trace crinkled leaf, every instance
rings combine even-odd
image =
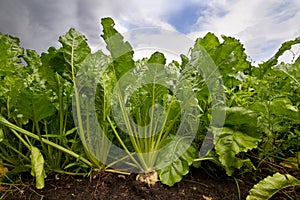
[[[67,72],[70,68],[64,58],[63,54],[61,50],[57,50],[53,47],[49,47],[48,53],[42,53],[41,57],[42,65],[38,70],[39,75],[41,79],[42,80],[43,80],[47,89],[50,89],[54,91],[57,95],[61,95],[61,93],[65,93],[67,96],[68,90],[67,88],[71,88],[71,84],[66,80],[70,80],[70,73],[68,74]]]
[[[44,67],[45,68],[51,69],[51,71],[59,73],[61,75],[63,75],[65,67],[66,69],[68,64],[69,63],[66,63],[62,49],[57,49],[53,47],[50,47],[47,53],[43,52],[41,55],[41,59]]]
[[[102,37],[105,41],[107,45],[107,48],[110,52],[113,59],[113,65],[112,63],[113,70],[116,76],[117,80],[121,78],[124,74],[135,67],[134,61],[133,58],[133,51],[131,46],[128,42],[124,42],[123,40],[123,36],[114,28],[115,23],[114,22],[111,18],[104,18],[100,21],[103,27],[103,32]]]
[[[85,36],[78,32],[73,28],[71,28],[65,35],[60,37],[59,40],[63,47],[61,50],[62,50],[65,59],[70,65],[72,64],[76,66],[77,65],[83,61],[90,52],[90,49],[87,43],[87,40]]]
[[[89,46],[88,45],[87,40],[85,36],[78,32],[73,28],[71,28],[64,36],[60,36],[59,41],[62,45],[63,47],[59,49],[59,52],[54,53],[58,56],[57,59],[59,59],[61,63],[67,62],[68,66],[64,65],[64,74],[67,78],[72,79],[72,73],[76,74],[78,70],[79,64],[89,55],[91,51]],[[61,52],[64,58],[64,62],[62,61],[61,61],[60,52]],[[72,72],[72,67],[74,67],[75,72]]]
[[[255,129],[254,129],[257,125],[257,115],[252,111],[242,107],[232,107],[226,109],[226,115],[225,126],[229,127],[229,126],[239,130],[244,130],[249,133],[252,132],[256,133]]]
[[[241,152],[245,152],[256,147],[261,140],[261,134],[257,132],[256,115],[252,112],[244,108],[236,107],[226,109],[227,116],[224,127],[220,128],[213,128],[215,150],[219,156],[219,159],[226,171],[227,175],[231,176],[235,169],[242,168],[243,164],[250,161],[249,159],[243,160],[235,156]]]
[[[219,39],[212,33],[210,32],[206,34],[205,37],[197,39],[196,43],[200,44],[211,56],[214,55],[214,52],[220,45]]]
[[[11,105],[11,110],[7,112],[11,112],[14,110],[13,106],[15,102],[15,98],[17,95],[19,89],[24,87],[24,80],[27,74],[28,67],[25,67],[22,63],[21,57],[24,56],[24,49],[20,47],[20,40],[16,37],[8,35],[2,35],[0,32],[0,97],[5,101],[10,101]],[[5,112],[4,110],[0,112]]]
[[[8,35],[2,35],[0,32],[0,77],[4,75],[11,74],[17,72],[24,65],[21,65],[21,61],[20,57],[24,54],[24,49],[20,47],[20,40],[16,37],[15,37]]]
[[[240,169],[243,165],[245,163],[251,161],[247,159],[245,160],[236,157],[237,154],[241,152],[245,152],[248,150],[255,148],[261,140],[259,137],[253,137],[244,132],[236,131],[232,129],[225,127],[223,128],[213,128],[215,149],[218,155],[219,155],[219,159],[226,171],[227,175],[231,176],[235,170],[236,169]]]
[[[273,195],[282,189],[289,187],[296,186],[300,186],[300,180],[288,174],[284,175],[279,173],[277,173],[272,176],[269,176],[262,180],[257,184],[249,191],[249,195],[247,196],[246,200],[266,200],[270,199]]]
[[[180,55],[181,59],[181,70],[183,70],[188,63],[189,62],[189,58],[186,56],[182,54]]]
[[[16,107],[17,107],[19,113],[23,114],[26,117],[31,119],[36,122],[37,122],[47,117],[52,115],[55,111],[55,107],[54,106],[49,99],[47,94],[43,94],[33,93],[27,90],[23,90],[20,94],[17,99],[17,103]]]
[[[187,137],[179,137],[173,140],[168,144],[167,148],[160,152],[158,156],[157,162],[157,166],[159,175],[161,182],[169,186],[171,186],[180,181],[183,177],[185,175],[189,172],[189,167],[193,162],[197,154],[197,149],[190,143],[190,138],[186,136]]]
[[[35,177],[36,179],[36,187],[37,189],[41,189],[44,188],[44,180],[46,176],[44,168],[44,160],[43,156],[40,151],[37,147],[32,146],[31,149],[31,156],[30,154],[31,162],[31,175]]]
[[[212,33],[208,33],[204,38],[197,38],[195,46],[202,46],[207,52],[211,57],[217,66],[219,71],[223,78],[224,85],[228,86],[232,86],[236,78],[235,78],[237,73],[242,71],[245,72],[249,72],[251,65],[249,61],[247,60],[247,56],[244,48],[240,41],[234,38],[230,37],[222,36],[224,42],[220,43],[217,37]]]
[[[40,68],[40,67],[42,64],[40,57],[36,52],[36,51],[28,49],[26,51],[26,55],[24,55],[24,60],[25,60],[27,64],[27,68],[30,68],[31,69],[31,73],[35,73],[38,68]]]

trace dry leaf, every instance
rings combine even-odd
[[[202,197],[206,200],[213,200],[213,198],[212,197],[208,197],[204,195]]]

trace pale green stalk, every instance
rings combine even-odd
[[[59,145],[44,138],[41,138],[41,142],[42,142],[51,146],[59,150],[72,156],[86,164],[91,167],[93,167],[93,165],[91,162],[84,158],[74,152],[67,149]],[[35,134],[21,128],[11,123],[4,118],[5,117],[0,116],[0,124],[1,124],[11,129],[11,130],[15,130],[21,133],[22,133],[27,136],[37,140],[40,140],[40,138]]]

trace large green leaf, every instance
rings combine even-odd
[[[25,67],[22,63],[21,57],[24,56],[24,49],[20,47],[20,41],[18,38],[8,35],[2,35],[0,32],[0,99],[1,113],[4,114],[5,112],[12,113],[14,109],[14,105],[16,97],[20,89],[24,87],[24,79],[25,81],[29,67]],[[8,116],[9,118],[12,116]]]
[[[110,18],[103,18],[101,22],[103,27],[103,32],[102,37],[105,41],[107,45],[107,48],[110,52],[113,59],[113,64],[112,66],[117,79],[118,80],[127,72],[135,67],[135,66],[133,58],[133,51],[131,46],[128,42],[124,42],[123,40],[123,36],[114,28],[114,21]]]
[[[21,65],[21,61],[20,57],[24,54],[24,49],[20,47],[20,40],[16,37],[15,37],[8,35],[2,35],[0,32],[0,77],[4,75],[11,74],[17,72],[21,67],[25,66]]]
[[[73,80],[78,70],[79,66],[80,63],[84,61],[85,58],[89,55],[91,51],[89,46],[88,45],[87,40],[85,36],[78,32],[73,28],[71,28],[64,36],[60,36],[59,41],[62,45],[63,47],[59,49],[59,53],[54,51],[55,58],[59,60],[65,66],[59,66],[64,68],[62,69],[64,70],[60,69],[59,71],[64,71],[63,75],[69,79]],[[61,60],[61,52],[64,58],[64,61]],[[69,65],[65,65],[66,62]]]
[[[90,49],[87,43],[87,38],[86,40],[85,36],[78,32],[73,28],[71,28],[65,35],[60,37],[59,40],[63,47],[61,50],[62,50],[65,60],[71,65],[77,66],[77,65],[83,61],[90,52]]]
[[[114,80],[106,69],[111,62],[111,58],[107,56],[101,51],[96,51],[98,52],[88,55],[86,58],[80,65],[80,69],[77,74],[76,80],[80,104],[76,104],[80,110],[80,112],[73,113],[74,120],[76,124],[81,124],[82,129],[80,129],[79,133],[83,146],[88,150],[87,154],[92,161],[97,164],[99,162],[106,164],[106,161],[110,148],[113,135],[109,125],[106,119],[110,115],[111,109],[110,101],[114,85]],[[108,137],[111,140],[107,140]],[[75,107],[73,107],[74,111]]]
[[[288,174],[284,175],[279,173],[277,173],[272,176],[269,176],[262,180],[257,184],[249,191],[249,195],[247,196],[246,200],[266,200],[270,199],[273,195],[282,189],[289,187],[296,186],[300,186],[300,180]]]
[[[159,176],[161,182],[170,186],[174,185],[175,183],[180,181],[183,177],[185,175],[189,172],[189,167],[193,162],[197,154],[197,150],[190,142],[189,136],[185,136],[181,137],[178,137],[170,142],[164,149],[160,151],[157,161],[157,165]]]
[[[277,98],[273,100],[272,101],[269,106],[270,111],[269,111],[271,114],[285,117],[297,122],[300,123],[300,113],[297,107],[295,106],[293,106],[292,102],[287,98]]]
[[[257,102],[250,106],[251,110],[258,112],[261,115],[266,118],[269,118],[269,116],[273,116],[285,118],[293,121],[297,123],[300,123],[300,113],[297,107],[293,105],[291,101],[287,98],[283,97],[279,98],[276,98],[271,101],[267,102]]]
[[[247,56],[244,48],[240,41],[232,37],[222,36],[223,41],[224,42],[220,43],[217,37],[212,33],[208,33],[204,38],[197,38],[195,46],[202,46],[208,53],[215,63],[223,79],[224,85],[229,86],[234,86],[236,81],[237,73],[242,73],[240,72],[248,73],[250,72],[251,66],[250,62],[247,60]]]
[[[17,98],[17,103],[16,108],[18,109],[18,113],[19,113],[26,117],[31,119],[35,122],[37,122],[47,117],[52,115],[55,111],[55,107],[54,106],[49,99],[48,94],[44,94],[32,93],[33,92],[27,90],[23,90]]]
[[[215,149],[218,155],[219,155],[219,159],[226,171],[227,175],[231,176],[235,170],[241,168],[245,162],[250,162],[249,158],[244,160],[235,156],[241,152],[246,152],[251,149],[255,148],[261,140],[261,134],[257,130],[256,115],[252,112],[244,108],[240,107],[234,107],[232,108],[227,108],[226,113],[227,114],[225,123],[224,127],[220,128],[212,128],[214,136],[214,141]]]
[[[40,189],[44,188],[44,180],[46,176],[46,174],[44,168],[44,161],[45,163],[43,156],[40,151],[37,147],[32,146],[31,149],[31,156],[30,154],[31,162],[31,175],[35,177],[36,177],[36,186],[39,190]]]
[[[216,49],[217,48],[221,45],[220,44],[219,39],[212,33],[210,32],[206,34],[205,37],[197,39],[196,43],[200,44],[211,56],[213,56]]]

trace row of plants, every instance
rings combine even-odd
[[[50,47],[48,51],[39,55],[33,50],[23,49],[18,38],[8,35],[0,35],[0,150],[0,174],[3,181],[12,180],[20,174],[29,172],[36,178],[36,188],[43,188],[46,174],[61,173],[89,175],[94,169],[126,174],[138,172],[138,180],[146,182],[150,186],[159,181],[171,187],[189,172],[191,166],[203,170],[203,165],[210,162],[218,169],[222,169],[230,177],[250,172],[257,173],[266,166],[270,175],[256,185],[249,192],[247,199],[268,199],[282,188],[300,185],[299,174],[300,152],[299,148],[300,126],[300,57],[294,58],[291,64],[277,62],[279,58],[294,45],[300,43],[300,38],[283,43],[278,52],[270,59],[256,66],[250,62],[240,41],[232,37],[222,36],[222,43],[212,32],[196,40],[189,55],[181,55],[181,63],[174,61],[167,63],[164,54],[155,51],[150,57],[134,61],[132,47],[114,27],[112,18],[105,18],[101,21],[103,29],[102,36],[111,55],[107,55],[100,50],[92,53],[85,36],[72,28],[63,36],[59,38],[61,48]]]

